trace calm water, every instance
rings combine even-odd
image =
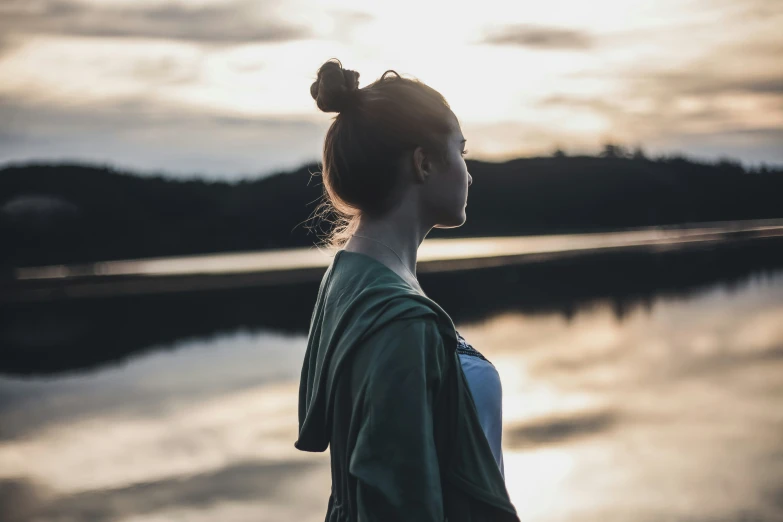
[[[783,521],[783,270],[754,276],[730,287],[717,283],[685,296],[659,295],[627,308],[620,319],[609,302],[598,300],[568,316],[558,313],[499,312],[478,323],[457,323],[461,333],[499,368],[504,390],[504,449],[508,489],[523,521]],[[322,521],[330,488],[328,453],[314,455],[296,451],[298,378],[307,335],[241,328],[232,332],[162,344],[120,362],[46,377],[0,377],[0,520],[171,521]]]
[[[674,247],[721,242],[738,235],[762,237],[783,237],[783,220],[778,219],[704,223],[699,226],[665,227],[652,227],[623,231],[533,236],[441,239],[426,239],[418,250],[417,259],[422,264],[432,261],[467,259],[477,262],[483,258],[518,255],[554,258],[569,253],[600,250],[620,250],[635,247]],[[17,279],[59,279],[75,275],[99,279],[103,276],[158,276],[196,274],[225,274],[316,267],[327,267],[332,257],[313,247],[246,252],[196,255],[174,257],[110,261],[81,265],[60,265],[16,269]]]

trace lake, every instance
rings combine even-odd
[[[523,521],[783,521],[783,258],[777,245],[695,253],[581,258],[551,263],[422,276],[422,287],[451,314],[461,334],[498,367],[504,391],[504,457],[508,491]],[[204,292],[176,298],[158,296],[19,306],[3,310],[0,388],[0,519],[7,521],[243,521],[323,521],[330,488],[329,456],[296,451],[298,381],[315,290],[312,284],[251,291]]]

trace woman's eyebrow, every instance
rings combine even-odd
[[[462,143],[466,143],[467,140],[463,138],[460,142],[462,145]]]

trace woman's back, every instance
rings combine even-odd
[[[323,451],[330,445],[333,484],[326,520],[479,520],[518,520],[508,498],[502,476],[482,430],[456,355],[457,338],[450,319],[434,302],[416,292],[383,264],[363,254],[338,251],[322,282],[312,320],[300,387],[300,436],[295,446],[306,451]]]

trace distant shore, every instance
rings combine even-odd
[[[278,286],[319,281],[331,260],[330,254],[311,247],[253,252],[112,261],[79,265],[59,265],[15,269],[15,279],[0,286],[0,303],[16,303],[139,295],[151,295],[250,287]],[[754,221],[689,224],[678,227],[652,227],[606,233],[516,237],[449,239],[427,239],[419,251],[418,273],[423,274],[461,271],[530,263],[544,263],[601,254],[624,253],[657,253],[737,247],[751,242],[783,240],[783,220],[754,220]]]

